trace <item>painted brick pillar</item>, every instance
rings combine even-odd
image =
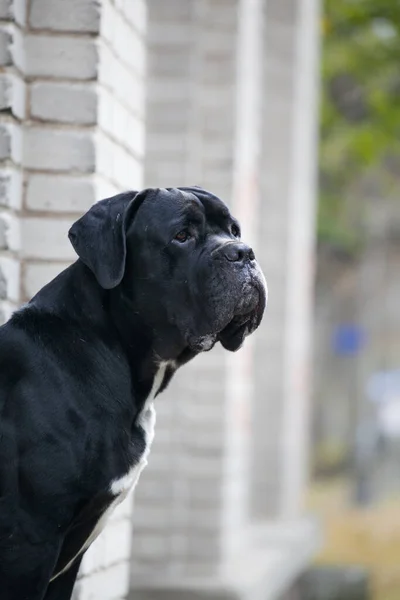
[[[269,0],[266,4],[266,14],[264,79],[265,101],[263,114],[262,181],[262,201],[259,214],[258,231],[261,243],[261,260],[268,276],[270,295],[268,315],[256,340],[255,397],[253,416],[251,513],[256,519],[281,518],[296,518],[301,514],[304,488],[307,479],[311,365],[310,333],[312,325],[313,261],[315,218],[317,149],[318,44],[319,0]]]
[[[145,0],[0,0],[0,308],[3,322],[12,311],[76,258],[67,238],[68,226],[97,200],[123,190],[141,188],[143,184],[146,7]],[[85,556],[75,594],[76,600],[121,600],[128,593],[132,501],[123,503],[102,535]]]
[[[250,453],[252,388],[253,342],[249,341],[240,353],[232,355],[218,347],[208,354],[202,355],[176,375],[169,388],[156,403],[158,417],[155,438],[148,467],[135,494],[132,576],[132,598],[177,593],[176,584],[186,595],[194,584],[224,586],[222,571],[226,563],[235,560],[246,544],[249,525]],[[259,0],[170,0],[154,0],[149,5],[146,170],[145,183],[150,186],[201,185],[221,196],[241,219],[245,238],[255,243],[259,186],[261,135],[260,131],[262,80],[263,1]]]
[[[158,414],[157,431],[149,465],[135,496],[133,548],[133,586],[141,585],[155,569],[160,576],[185,578],[197,575],[212,576],[218,572],[222,559],[234,549],[247,524],[247,476],[248,444],[241,420],[242,394],[231,393],[227,373],[231,368],[226,352],[217,347],[209,354],[200,356],[177,375],[170,388],[157,403]],[[146,184],[151,186],[186,185],[202,185],[219,195],[232,205],[234,201],[234,176],[238,82],[236,61],[240,26],[238,1],[176,0],[167,3],[157,0],[149,4],[149,74],[147,116]]]

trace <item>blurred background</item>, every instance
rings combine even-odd
[[[69,0],[0,0],[0,308],[2,321],[76,257],[66,235],[69,225],[96,201],[124,190],[158,186],[202,185],[225,200],[242,223],[244,236],[254,247],[269,283],[269,306],[262,326],[235,356],[216,348],[185,368],[157,401],[157,432],[149,463],[133,498],[124,502],[84,559],[73,600],[180,600],[200,598],[254,600],[400,600],[400,176],[400,3],[394,0]]]
[[[327,564],[362,565],[370,576],[371,597],[381,600],[400,598],[399,545],[399,473],[400,397],[399,234],[400,214],[398,169],[399,159],[399,73],[398,69],[400,5],[392,1],[372,1],[326,0],[323,7],[322,40],[318,236],[315,293],[312,481],[309,494],[311,506],[324,517],[325,537],[320,561]]]

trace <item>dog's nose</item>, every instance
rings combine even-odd
[[[228,261],[233,262],[246,262],[255,260],[255,255],[253,249],[243,243],[230,243],[225,246],[223,250],[223,254]]]

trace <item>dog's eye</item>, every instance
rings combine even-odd
[[[175,240],[181,243],[183,243],[185,242],[191,237],[190,234],[188,230],[182,230],[175,236]]]
[[[234,237],[240,237],[240,231],[239,227],[235,224],[234,223],[231,227],[231,232]]]

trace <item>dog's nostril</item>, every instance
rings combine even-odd
[[[232,262],[244,262],[249,260],[251,261],[255,259],[253,249],[241,243],[237,244],[231,243],[224,247],[223,253],[226,259]]]

